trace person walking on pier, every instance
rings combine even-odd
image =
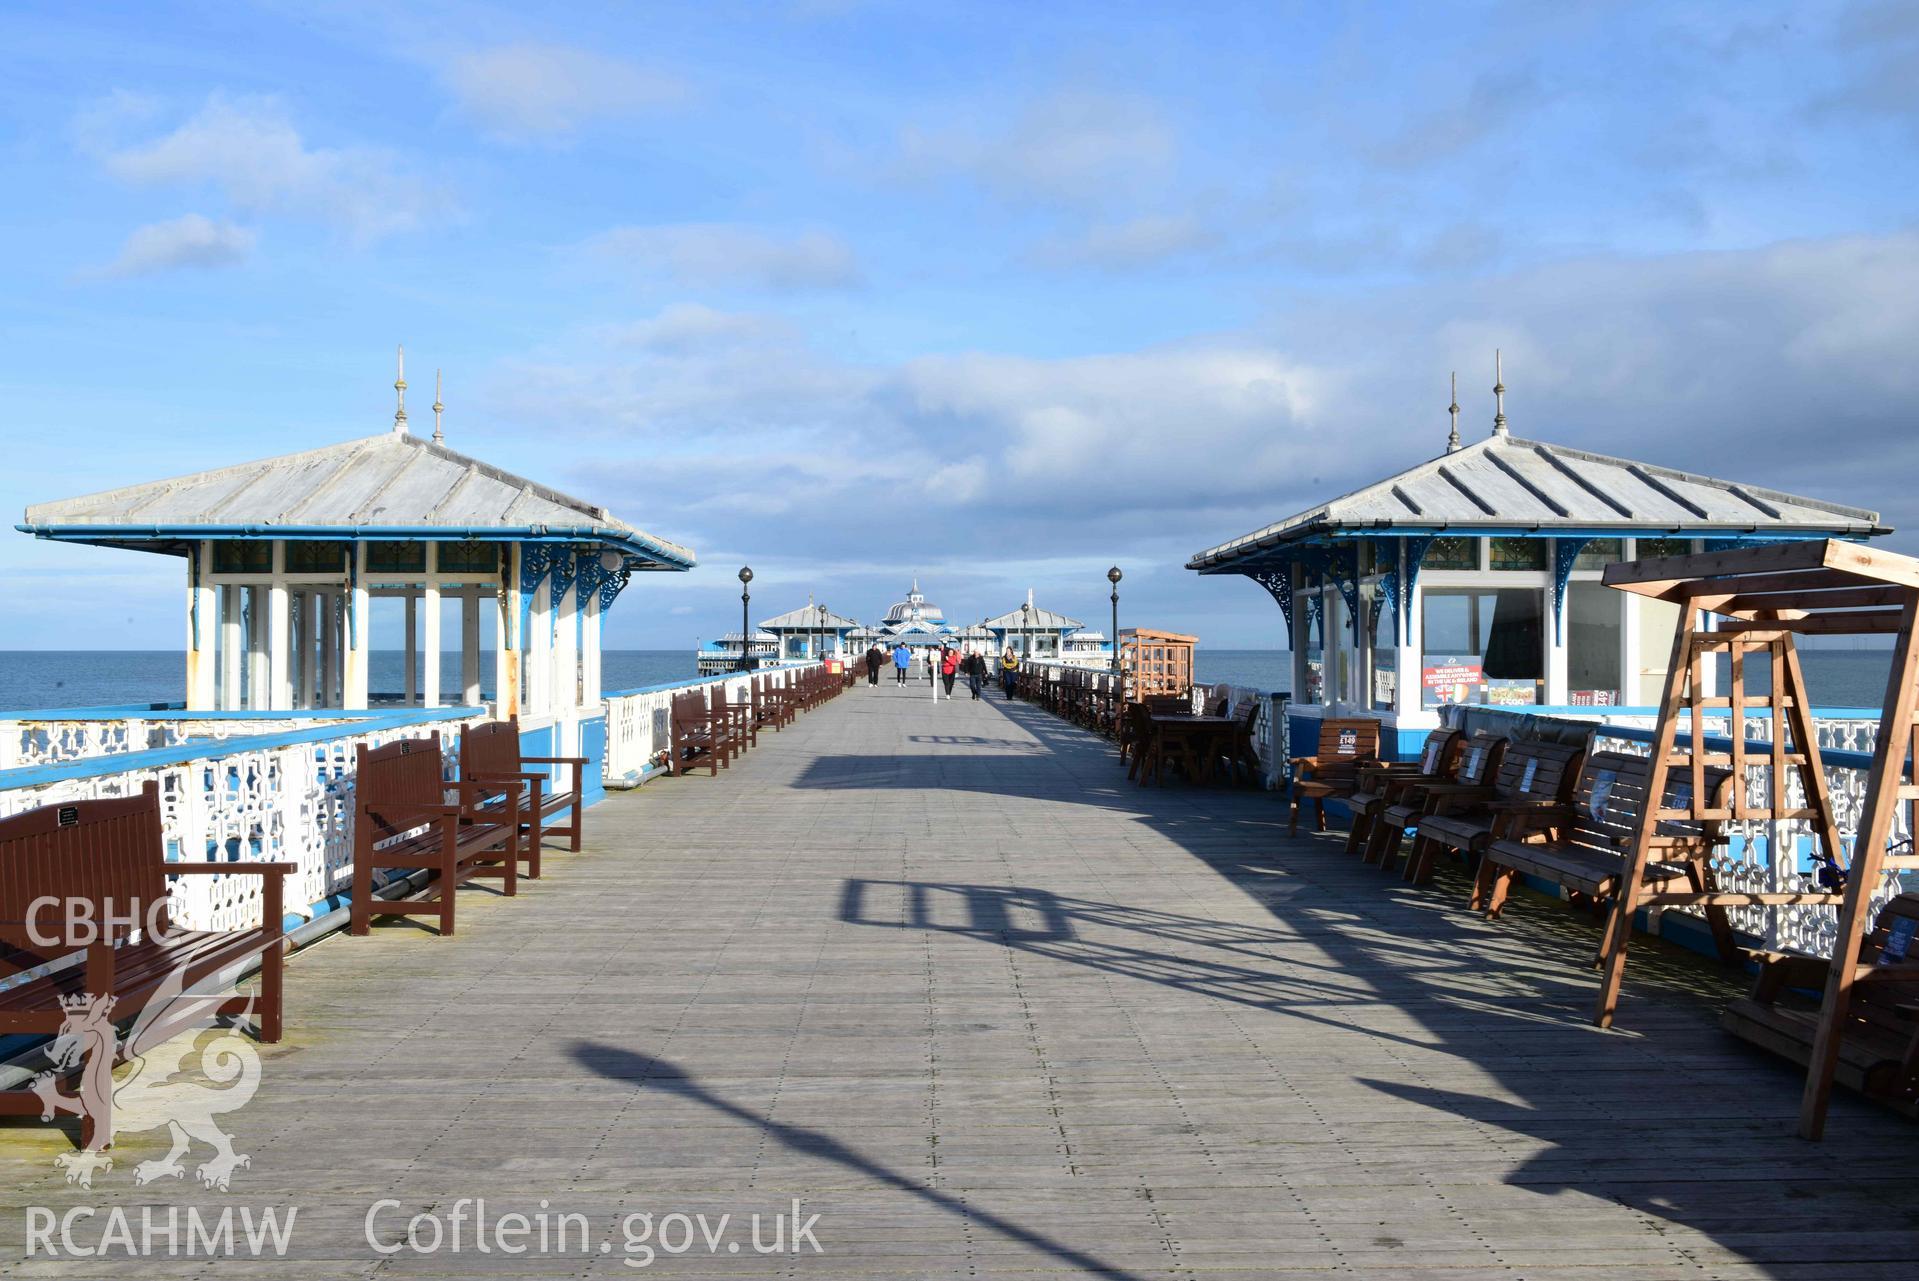
[[[1019,660],[1013,649],[1009,644],[1000,660],[1000,672],[1004,696],[1009,702],[1013,696],[1014,680],[1019,668]]]
[[[981,700],[983,684],[987,674],[986,662],[982,654],[975,650],[966,655],[962,663],[962,669],[966,677],[972,701]]]
[[[940,673],[947,698],[952,698],[961,656],[957,649],[949,645],[942,645],[940,653]]]
[[[896,673],[896,683],[903,686],[907,681],[907,669],[912,657],[906,644],[902,641],[897,643],[892,655]]]
[[[869,686],[876,686],[878,681],[878,674],[883,661],[883,653],[875,642],[870,645],[864,657],[867,669]]]

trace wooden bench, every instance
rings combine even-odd
[[[734,756],[742,756],[748,747],[757,745],[758,726],[753,711],[749,684],[747,697],[738,702],[730,701],[724,682],[717,682],[708,687],[709,709],[716,722],[723,723],[732,742]]]
[[[1615,898],[1647,796],[1649,758],[1602,751],[1587,757],[1571,806],[1541,806],[1513,815],[1507,834],[1490,842],[1480,868],[1490,886],[1483,899],[1488,918],[1499,917],[1514,876],[1528,874],[1567,889],[1574,902],[1598,907]],[[1715,846],[1722,842],[1718,821],[1660,820],[1643,875],[1639,897],[1655,895],[1669,882],[1683,880],[1701,894],[1715,889],[1708,862]],[[1707,907],[1707,918],[1721,957],[1730,961],[1738,955],[1724,907]],[[1690,772],[1673,772],[1660,803],[1663,810],[1692,808]],[[1711,808],[1719,809],[1733,772],[1720,766],[1703,771]],[[1601,958],[1625,941],[1614,937],[1621,916],[1629,923],[1636,903],[1615,908]],[[1556,838],[1531,844],[1523,836],[1544,826],[1556,830]]]
[[[1840,1034],[1834,1080],[1858,1092],[1893,1104],[1910,1115],[1919,1115],[1919,986],[1919,899],[1919,894],[1907,893],[1892,898],[1880,911],[1869,933],[1862,938],[1860,976],[1854,981]],[[1780,952],[1747,953],[1762,965],[1750,996],[1734,1000],[1722,1016],[1722,1026],[1739,1037],[1803,1065],[1808,1064],[1820,1014],[1820,998],[1796,994],[1792,989],[1823,993],[1832,964],[1827,958]]]
[[[377,748],[358,745],[356,767],[353,878],[350,933],[365,936],[375,916],[436,916],[440,935],[454,935],[456,888],[474,878],[499,876],[508,897],[517,893],[523,788],[497,781],[445,781],[438,731],[423,739],[400,739]],[[429,871],[428,895],[409,899],[379,899],[374,896],[374,870]],[[488,797],[503,798],[504,803],[488,808]]]
[[[669,715],[670,725],[669,740],[672,769],[675,774],[685,774],[703,762],[716,777],[721,767],[730,767],[730,738],[725,721],[714,717],[704,694],[696,689],[676,694],[671,698]]]
[[[61,1034],[70,1020],[88,1016],[109,1035],[82,1046],[79,1060],[67,1066],[111,1074],[112,1061],[92,1062],[96,1051],[111,1055],[118,1044],[112,1021],[140,1015],[258,956],[260,980],[257,1002],[228,983],[214,990],[235,993],[205,1012],[233,1017],[254,1013],[257,1039],[277,1043],[283,1031],[284,879],[294,865],[280,862],[167,862],[157,783],[147,782],[137,796],[54,804],[0,820],[0,975],[11,976],[51,963],[55,969],[0,992],[0,1033]],[[253,875],[263,877],[261,924],[234,932],[176,929],[169,914],[168,876]],[[82,1147],[97,1151],[113,1141],[110,1075],[103,1089],[82,1089]],[[56,1096],[20,1088],[0,1093],[0,1114],[49,1116]]]
[[[1464,740],[1453,760],[1451,776],[1395,780],[1396,791],[1380,809],[1366,851],[1366,859],[1391,872],[1396,864],[1406,831],[1416,826],[1431,805],[1433,793],[1461,786],[1468,788],[1483,787],[1497,775],[1510,745],[1505,735],[1490,731],[1481,731]]]
[[[793,721],[794,715],[790,702],[784,695],[784,691],[777,687],[770,676],[762,674],[755,677],[752,684],[752,699],[755,723],[761,728],[777,731]]]
[[[1459,730],[1441,727],[1430,732],[1418,756],[1410,762],[1377,762],[1360,768],[1354,792],[1345,800],[1353,815],[1347,842],[1347,854],[1367,850],[1367,862],[1376,861],[1370,843],[1378,813],[1403,793],[1403,783],[1408,780],[1446,781],[1451,779],[1465,737]]]
[[[584,769],[591,763],[584,757],[526,757],[522,755],[519,721],[516,715],[503,722],[496,721],[470,727],[461,734],[460,773],[462,780],[524,784],[527,793],[520,804],[521,843],[520,853],[527,866],[526,874],[531,880],[540,878],[543,840],[547,834],[567,837],[572,852],[582,849]],[[497,821],[504,813],[509,797],[503,792],[486,796],[478,811],[485,821]],[[571,789],[555,789],[548,773],[526,768],[535,765],[562,765],[571,768]],[[548,824],[547,817],[571,810],[570,823]]]
[[[1373,718],[1335,718],[1321,720],[1316,753],[1292,758],[1290,762],[1293,773],[1289,835],[1295,835],[1302,804],[1309,799],[1315,806],[1318,831],[1326,831],[1324,804],[1327,799],[1345,799],[1356,790],[1360,768],[1377,763],[1381,723]]]
[[[1439,855],[1449,851],[1460,852],[1474,871],[1493,838],[1506,835],[1504,829],[1511,816],[1541,806],[1564,806],[1577,782],[1585,751],[1584,746],[1526,739],[1509,745],[1479,778],[1460,777],[1452,784],[1425,788],[1422,809],[1415,821],[1415,838],[1403,879],[1418,884],[1430,883]],[[1472,907],[1483,907],[1480,890],[1475,891]]]

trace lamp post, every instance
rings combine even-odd
[[[1112,586],[1111,598],[1112,610],[1112,628],[1111,637],[1113,670],[1117,674],[1120,670],[1119,637],[1117,610],[1118,598],[1118,585],[1123,576],[1119,567],[1114,566],[1107,572],[1107,577]]]
[[[753,571],[748,567],[743,566],[738,573],[739,580],[742,584],[742,619],[740,671],[751,670],[750,648],[751,638],[751,630],[748,621],[750,606],[750,583],[753,578]]]
[[[1031,624],[1032,606],[1029,601],[1021,604],[1022,622],[1022,657],[1028,659],[1031,655],[1032,637]]]

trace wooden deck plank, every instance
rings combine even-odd
[[[769,1214],[801,1197],[826,1254],[659,1257],[654,1271],[711,1276],[1712,1276],[1875,1274],[1882,1262],[1919,1257],[1907,1122],[1842,1096],[1823,1146],[1792,1136],[1799,1075],[1720,1033],[1713,1016],[1737,983],[1660,945],[1637,946],[1617,1032],[1588,1026],[1596,923],[1532,902],[1492,924],[1467,914],[1457,876],[1416,889],[1342,854],[1339,837],[1287,839],[1281,797],[1238,791],[1131,787],[1107,745],[1022,704],[929,701],[924,686],[857,688],[762,742],[722,775],[663,780],[594,808],[583,853],[554,852],[516,900],[467,890],[455,939],[402,923],[321,943],[289,967],[287,1042],[264,1049],[261,1093],[228,1127],[252,1161],[224,1195],[171,1179],[135,1189],[130,1167],[164,1150],[159,1133],[128,1134],[91,1192],[65,1184],[51,1162],[66,1140],[36,1124],[0,1125],[0,1245],[20,1259],[25,1207],[295,1205],[298,1275],[624,1275],[615,1223],[629,1212]],[[587,1254],[377,1259],[360,1228],[371,1202],[392,1196],[407,1213],[484,1195],[496,1214],[536,1207],[585,1213],[596,1233]],[[31,1259],[19,1275],[122,1275],[124,1262]],[[142,1275],[199,1275],[204,1263],[165,1259]]]

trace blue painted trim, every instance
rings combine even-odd
[[[602,698],[607,699],[693,688],[736,678],[740,673],[734,672],[718,675],[603,692]],[[806,665],[802,663],[763,663],[754,670],[760,673],[793,669]]]
[[[399,707],[376,707],[356,709],[321,708],[288,710],[212,710],[190,711],[178,703],[167,705],[140,705],[37,709],[30,711],[0,713],[0,722],[121,720],[184,721],[286,720],[290,721],[363,719],[430,709]],[[464,709],[477,713],[485,709],[476,707]]]
[[[199,760],[221,758],[249,751],[268,750],[323,741],[369,730],[431,725],[472,716],[474,708],[436,708],[372,715],[349,726],[333,724],[305,730],[274,734],[252,735],[223,740],[205,740],[171,747],[90,757],[55,763],[0,771],[0,790],[40,786],[67,780],[96,777]]]
[[[1591,539],[1575,537],[1554,539],[1553,544],[1555,645],[1564,647],[1565,642],[1565,602],[1570,574],[1579,554]]]
[[[489,526],[340,526],[207,524],[203,525],[39,525],[19,523],[15,530],[46,540],[97,543],[139,542],[156,539],[203,540],[263,540],[286,539],[352,542],[414,540],[558,543],[592,541],[647,559],[662,569],[689,570],[697,564],[696,556],[683,556],[637,533],[596,526],[557,527],[540,525],[521,527]]]

